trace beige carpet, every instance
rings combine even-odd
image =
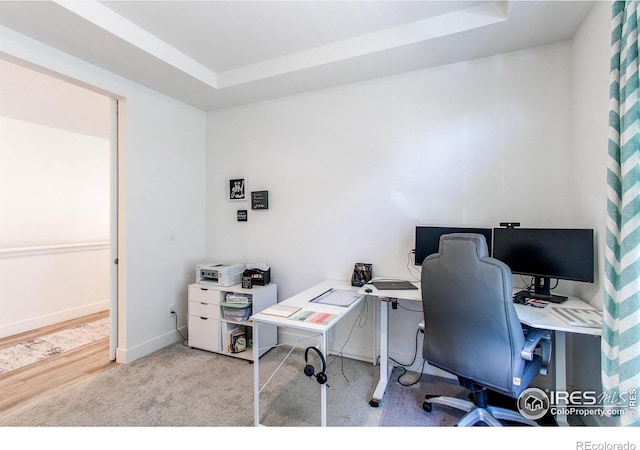
[[[506,450],[516,446],[523,449],[558,448],[560,430],[568,448],[587,438],[603,440],[606,430],[596,429],[597,435],[585,433],[585,428],[547,428],[511,427],[499,429],[478,428],[462,429],[452,427],[462,412],[442,407],[427,413],[421,409],[424,393],[443,393],[465,397],[468,393],[452,381],[424,375],[416,385],[404,386],[397,382],[400,369],[395,370],[382,403],[377,409],[367,403],[377,383],[378,367],[366,362],[329,357],[328,429],[319,429],[319,384],[303,375],[304,351],[298,348],[286,361],[261,394],[261,423],[267,427],[253,428],[253,365],[245,361],[189,348],[177,343],[133,363],[116,367],[0,418],[0,438],[5,442],[26,442],[43,447],[57,445],[69,450],[91,447],[108,450],[132,446],[166,450],[189,447],[258,446],[282,450],[319,449],[332,446],[355,446],[375,449],[401,445],[438,448],[487,448]],[[268,378],[288,351],[287,347],[272,350],[261,358],[262,383]],[[400,377],[403,383],[411,383],[419,374],[409,373]],[[620,437],[619,430],[615,430],[615,439]]]
[[[22,408],[0,418],[0,426],[73,427],[253,427],[253,364],[246,361],[190,348],[177,343],[130,364],[124,364]],[[378,380],[378,367],[366,362],[330,356],[328,360],[328,425],[335,427],[428,426],[450,426],[461,413],[454,411],[425,413],[421,407],[424,393],[445,386],[453,392],[460,390],[456,384],[425,376],[420,384],[408,387],[400,386],[393,377],[380,408],[371,407],[368,402]],[[320,425],[320,384],[304,375],[304,349],[295,349],[261,393],[261,424],[273,427],[315,427]],[[260,359],[262,384],[281,363],[290,348],[274,348]]]
[[[254,421],[253,382],[255,365],[244,360],[195,349],[176,343],[132,363],[123,364],[33,403],[0,418],[0,426],[64,427],[253,427]],[[447,395],[467,399],[469,392],[453,380],[424,375],[415,383],[420,374],[395,368],[380,407],[370,407],[369,401],[378,381],[379,367],[366,362],[330,355],[328,359],[327,424],[332,427],[451,427],[464,413],[448,407],[434,407],[430,414],[422,410],[424,394]],[[290,347],[278,347],[269,351],[260,360],[261,390],[260,399],[260,424],[272,427],[316,427],[320,425],[320,386],[315,379],[304,375],[304,348],[299,348],[290,353]],[[515,408],[515,400],[502,397],[490,397],[490,403],[498,406]],[[541,424],[554,426],[554,422],[541,420]]]

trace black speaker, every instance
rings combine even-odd
[[[305,351],[305,363],[304,372],[306,376],[311,377],[315,376],[318,383],[323,384],[327,383],[326,366],[326,362],[324,357],[320,351],[315,347],[308,347]],[[309,362],[309,352],[310,350],[314,351],[319,356],[322,365],[322,369],[319,373],[315,374],[315,369]]]

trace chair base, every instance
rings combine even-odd
[[[479,423],[483,423],[489,426],[505,426],[499,420],[505,420],[532,426],[541,426],[532,420],[526,418],[517,412],[512,410],[492,406],[480,407],[469,401],[451,397],[426,395],[423,404],[423,409],[430,413],[432,404],[436,404],[451,407],[463,411],[467,413],[457,422],[456,426],[461,427],[468,427],[473,426]]]

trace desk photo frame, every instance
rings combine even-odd
[[[372,279],[372,264],[368,263],[355,263],[351,281],[351,286],[363,286],[367,283]]]

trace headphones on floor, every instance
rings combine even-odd
[[[308,347],[305,351],[305,361],[304,374],[309,377],[315,376],[318,383],[321,384],[325,384],[327,381],[326,368],[326,364],[325,359],[321,352],[315,347]],[[308,361],[308,356],[310,350],[314,351],[319,357],[321,361],[322,365],[322,369],[319,373],[315,374],[315,369]]]

